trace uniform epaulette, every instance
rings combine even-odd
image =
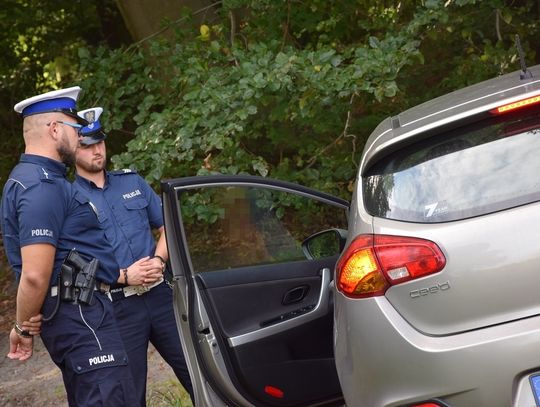
[[[113,175],[133,174],[135,174],[138,172],[136,170],[128,168],[124,169],[123,169],[111,171],[109,173]]]
[[[53,182],[52,176],[51,178],[49,174],[44,167],[40,167],[39,171],[40,175],[40,180],[43,182]]]

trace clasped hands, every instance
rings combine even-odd
[[[42,315],[39,314],[30,318],[26,321],[21,322],[19,326],[22,330],[28,332],[32,337],[24,337],[18,334],[14,327],[11,331],[9,336],[10,344],[10,348],[7,357],[11,359],[16,359],[22,361],[29,359],[33,353],[33,336],[41,334]]]
[[[159,257],[152,257],[146,256],[146,257],[139,259],[127,268],[129,285],[140,285],[144,287],[151,285],[163,277],[164,265]]]

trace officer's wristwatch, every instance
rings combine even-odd
[[[24,338],[32,338],[32,335],[27,330],[23,330],[18,324],[19,323],[15,322],[14,327],[16,333],[20,336]]]

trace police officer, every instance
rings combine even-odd
[[[9,358],[23,360],[32,356],[34,331],[25,329],[30,323],[30,318],[41,313],[45,322],[41,326],[41,338],[52,359],[61,370],[70,406],[133,406],[135,401],[133,396],[135,389],[124,345],[117,326],[113,308],[107,292],[108,286],[119,278],[119,267],[100,227],[95,209],[88,198],[76,191],[65,178],[66,164],[74,163],[79,140],[79,130],[86,122],[77,115],[76,102],[81,88],[73,87],[50,92],[27,99],[15,105],[15,111],[22,114],[25,152],[10,174],[3,190],[1,213],[1,223],[6,254],[18,281],[16,320],[9,336],[10,344]],[[65,297],[58,283],[62,265],[71,253],[77,260],[78,267],[70,268],[74,279],[73,293],[82,295]]]
[[[171,287],[164,281],[165,262],[168,258],[160,199],[142,177],[132,170],[106,171],[106,156],[105,135],[99,119],[103,109],[98,107],[79,112],[90,124],[82,129],[82,136],[76,156],[76,178],[73,186],[80,192],[88,196],[98,209],[99,219],[121,268],[119,283],[110,289],[116,315],[126,347],[137,390],[139,405],[146,406],[147,350],[150,341],[173,370],[178,378],[193,400],[192,386],[176,326],[173,308]],[[152,229],[159,231],[159,238],[156,245]]]

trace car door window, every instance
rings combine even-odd
[[[334,206],[299,195],[293,195],[277,189],[249,186],[209,186],[203,189],[184,190],[180,197],[184,225],[193,271],[197,273],[254,265],[281,263],[307,259],[302,247],[302,242],[311,235],[329,228],[346,228],[347,223],[346,214],[343,208]],[[340,249],[336,246],[328,251],[328,255],[337,255]]]

